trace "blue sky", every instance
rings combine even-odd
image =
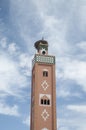
[[[34,42],[41,39],[43,37],[48,41],[49,45],[49,55],[56,55],[56,79],[57,101],[57,124],[58,130],[86,130],[86,0],[40,0],[0,0],[0,130],[30,130],[30,107],[31,85],[31,77],[32,59],[35,53]]]

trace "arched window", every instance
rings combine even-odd
[[[45,106],[46,105],[47,106],[51,105],[51,95],[47,94],[40,94],[39,101],[40,105],[44,105]]]
[[[41,104],[44,105],[50,105],[50,100],[45,99],[41,99]]]

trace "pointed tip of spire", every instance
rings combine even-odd
[[[44,41],[44,37],[42,37],[42,41]]]

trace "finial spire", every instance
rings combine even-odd
[[[42,42],[44,39],[44,37],[42,37]]]

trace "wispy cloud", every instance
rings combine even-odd
[[[29,116],[24,119],[26,120],[23,120],[23,123],[28,126],[30,126],[30,116]]]
[[[86,105],[68,105],[67,108],[68,109],[72,111],[78,112],[84,114],[86,114]]]
[[[31,81],[26,79],[31,76],[31,62],[32,56],[35,51],[34,46],[33,48],[34,41],[39,40],[43,36],[49,43],[49,54],[52,54],[56,56],[57,82],[58,80],[57,89],[58,89],[57,94],[60,100],[62,97],[62,100],[69,99],[70,102],[72,102],[71,100],[76,97],[79,98],[81,95],[81,91],[86,94],[86,83],[85,79],[86,75],[86,51],[85,53],[86,47],[86,19],[85,15],[86,9],[86,0],[70,0],[66,2],[63,0],[40,0],[34,0],[30,1],[24,0],[10,0],[9,15],[9,21],[5,25],[5,20],[0,19],[0,39],[1,37],[0,44],[0,93],[1,99],[5,100],[8,95],[15,97],[20,97],[24,96],[24,90]],[[65,130],[74,129],[79,130],[83,129],[84,130],[86,129],[85,120],[83,116],[79,115],[74,115],[77,110],[78,105],[74,106],[69,105],[66,107],[66,103],[64,100],[64,106],[63,108],[60,102],[61,107],[60,109],[62,113],[59,118],[60,120],[59,130]],[[28,125],[29,117],[23,120],[23,123]],[[9,107],[5,103],[4,106],[10,109],[10,105]],[[18,109],[14,106],[11,106],[12,109]],[[78,111],[84,110],[81,107]],[[3,30],[7,28],[6,32]],[[26,47],[27,48],[23,48],[23,46]],[[3,38],[1,38],[2,36],[3,34]],[[71,97],[70,101],[69,97]],[[3,108],[3,104],[1,107]],[[71,110],[71,114],[69,113]],[[77,88],[77,90],[74,89]],[[27,52],[28,49],[28,54]]]
[[[86,75],[86,62],[84,61],[74,60],[67,58],[63,58],[57,61],[60,63],[58,65],[59,69],[57,69],[58,73],[57,71],[58,77],[59,79],[59,75],[60,73],[60,78],[62,78],[66,80],[66,79],[73,80],[79,85],[80,85],[82,90],[85,91],[86,91],[86,83],[85,79]]]
[[[12,106],[8,106],[7,104],[0,103],[0,114],[11,116],[19,116],[19,112],[18,107],[17,105]]]
[[[77,117],[74,116],[74,118],[67,118],[59,119],[59,128],[57,129],[62,130],[67,130],[72,129],[81,130],[81,129],[85,130],[86,128],[86,124],[85,126],[86,119],[83,117],[77,115]],[[70,115],[69,114],[69,116],[70,116]]]
[[[32,62],[31,64],[33,56],[30,56],[26,53],[22,53],[19,57],[19,67],[23,69],[21,70],[25,76],[31,76],[31,68]]]
[[[14,54],[14,56],[17,52],[18,54],[19,49],[17,45],[15,44],[17,43],[12,43],[8,45],[8,51],[10,54]]]
[[[7,46],[7,39],[8,38],[4,37],[0,39],[0,45],[2,48],[6,48]]]
[[[71,104],[67,105],[66,107],[66,105],[62,108],[65,108],[61,111],[61,115],[62,116],[58,117],[58,128],[59,130],[74,129],[79,130],[84,129],[85,130],[86,126],[85,128],[86,124],[85,126],[86,118],[86,113],[85,115],[86,111],[86,105],[81,105],[79,104],[75,105],[77,104],[72,105],[74,104]]]
[[[21,90],[18,89],[21,88],[26,87],[27,80],[26,79],[23,75],[21,75],[15,62],[13,62],[9,59],[7,58],[9,57],[1,56],[0,57],[0,88],[1,92],[5,92],[11,95],[16,95],[17,97],[17,95]]]
[[[77,43],[76,47],[77,47],[83,51],[85,52],[82,52],[86,54],[86,41],[81,41],[83,42]]]
[[[71,96],[72,96],[74,95],[70,95],[70,91],[68,90],[66,89],[68,88],[64,88],[60,87],[61,88],[57,88],[57,97],[61,97],[64,98]]]

